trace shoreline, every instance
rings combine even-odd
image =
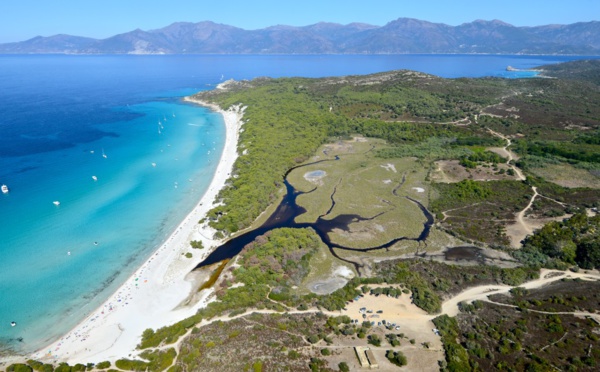
[[[222,244],[222,240],[214,240],[212,237],[215,231],[205,223],[201,225],[197,222],[205,217],[208,211],[215,206],[217,196],[228,180],[238,155],[237,148],[244,108],[236,106],[226,111],[215,105],[184,96],[183,101],[206,107],[213,111],[221,114],[226,128],[226,139],[216,171],[208,188],[192,210],[161,245],[109,298],[72,329],[57,340],[27,356],[14,356],[0,359],[0,365],[24,359],[33,359],[48,363],[66,362],[70,364],[107,361],[113,362],[119,359],[135,357],[139,352],[136,348],[140,341],[143,331],[148,328],[155,329],[175,323],[192,315],[211,301],[212,290],[202,293],[201,297],[191,305],[181,305],[191,294],[194,278],[188,275],[195,266],[209,255],[213,249]],[[189,244],[193,240],[201,240],[205,249],[192,249]],[[184,257],[185,252],[192,252],[193,258]]]

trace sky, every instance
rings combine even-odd
[[[488,20],[498,19],[516,26],[533,26],[551,24],[567,24],[600,20],[600,1],[596,0],[349,0],[305,0],[297,1],[275,0],[223,0],[219,1],[195,0],[0,0],[0,43],[22,41],[37,36],[48,36],[64,34],[97,38],[104,38],[136,29],[149,30],[161,28],[175,22],[190,22],[211,21],[251,30],[277,25],[305,26],[323,21],[344,24],[358,22],[381,26],[400,17],[414,18],[453,26],[479,19]]]

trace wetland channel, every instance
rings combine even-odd
[[[407,196],[405,198],[416,204],[427,220],[423,223],[423,229],[417,238],[399,237],[391,240],[381,245],[373,247],[357,248],[346,247],[332,242],[329,235],[334,229],[349,230],[350,223],[373,220],[386,211],[371,217],[365,217],[355,214],[343,214],[330,219],[324,219],[332,210],[335,205],[334,198],[337,186],[335,187],[331,196],[332,205],[325,214],[319,216],[315,222],[301,223],[295,222],[296,217],[306,212],[306,209],[298,205],[296,200],[299,195],[310,193],[316,190],[316,188],[306,192],[297,191],[287,178],[289,174],[296,169],[320,163],[339,160],[336,155],[335,159],[326,159],[306,164],[299,165],[288,170],[284,176],[284,182],[287,192],[275,211],[260,227],[242,234],[231,239],[215,249],[207,258],[196,266],[195,270],[220,262],[226,259],[231,259],[241,252],[244,247],[260,236],[271,230],[279,228],[312,228],[326,245],[333,256],[343,261],[354,265],[357,271],[362,265],[356,262],[342,258],[336,253],[335,249],[363,252],[389,248],[400,241],[407,240],[415,241],[420,243],[426,240],[434,221],[433,215],[418,201]],[[401,185],[394,189],[394,196],[396,191]]]

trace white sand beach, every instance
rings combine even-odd
[[[244,109],[238,106],[225,111],[216,106],[188,98],[184,100],[206,106],[222,114],[226,127],[226,141],[219,165],[208,189],[196,206],[163,244],[110,298],[68,333],[50,345],[29,356],[30,358],[46,362],[67,362],[72,365],[76,363],[100,362],[105,360],[114,361],[121,358],[134,356],[144,330],[148,328],[154,329],[174,323],[192,315],[208,303],[211,292],[207,293],[197,302],[188,306],[180,306],[192,291],[192,282],[186,279],[187,274],[218,245],[223,242],[212,240],[214,230],[198,223],[213,206],[217,194],[225,185],[237,156],[237,144]],[[190,249],[190,240],[202,240],[205,249]],[[184,252],[192,252],[193,258],[185,258]]]

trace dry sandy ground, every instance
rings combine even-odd
[[[365,320],[374,321],[376,325],[375,329],[381,330],[380,337],[384,338],[383,326],[377,327],[377,322],[384,320],[398,325],[400,329],[391,331],[385,330],[385,333],[404,333],[406,338],[401,341],[401,347],[397,349],[402,351],[406,355],[408,364],[401,369],[408,371],[434,371],[439,369],[438,360],[444,360],[443,348],[440,337],[432,331],[435,327],[431,320],[435,318],[413,304],[408,294],[404,294],[398,298],[389,297],[385,295],[375,296],[366,293],[362,298],[347,305],[346,310],[342,311],[343,315],[347,315],[352,319],[358,319],[360,324],[364,320],[358,310],[364,306],[369,310],[373,310],[373,314],[368,314]],[[390,348],[388,342],[383,340],[381,348],[372,347],[383,371],[384,364],[392,367],[385,357],[385,351]],[[422,346],[425,341],[430,343],[429,349]],[[408,341],[415,338],[415,344],[411,345]],[[379,310],[383,310],[382,314],[375,314]],[[370,285],[371,289],[378,286]]]
[[[431,315],[416,307],[411,301],[409,295],[404,294],[398,299],[381,295],[376,297],[366,293],[362,298],[349,304],[341,314],[347,315],[352,319],[358,319],[360,324],[363,320],[359,309],[363,307],[374,311],[365,320],[378,322],[384,319],[388,322],[396,323],[401,328],[393,333],[404,333],[407,338],[416,340],[415,345],[411,345],[405,338],[400,349],[407,356],[408,364],[403,370],[412,371],[435,371],[439,369],[437,361],[444,358],[443,348],[440,337],[434,333],[432,319],[441,314]],[[467,289],[459,294],[443,303],[441,313],[453,317],[459,313],[458,303],[463,302],[471,302],[475,300],[482,300],[487,301],[489,295],[500,293],[508,293],[512,287],[505,285],[485,285]],[[583,280],[600,280],[600,272],[594,271],[575,273],[567,271],[541,269],[540,278],[526,283],[520,286],[529,289],[538,288],[564,278],[579,278]],[[385,351],[390,347],[385,340],[380,348],[371,347],[375,352],[382,370],[386,370],[385,366],[393,367],[385,358]],[[421,345],[425,342],[430,342],[430,348],[426,349]],[[357,369],[359,366],[354,355],[352,361]],[[381,327],[375,327],[381,329],[382,340],[384,332],[391,333]],[[379,310],[384,310],[380,315],[375,313]]]
[[[28,357],[47,362],[67,362],[71,364],[103,361],[108,360],[112,361],[134,354],[136,345],[140,342],[142,332],[147,328],[157,328],[168,325],[195,314],[198,309],[207,303],[210,292],[205,294],[199,301],[188,306],[180,306],[192,289],[192,280],[187,275],[200,260],[210,252],[210,248],[216,247],[220,242],[212,239],[213,231],[205,225],[201,226],[196,223],[213,207],[213,203],[219,191],[228,179],[237,155],[237,143],[244,109],[239,106],[224,111],[214,106],[209,107],[214,110],[220,112],[223,116],[226,127],[226,142],[217,170],[209,188],[200,201],[157,252],[103,304],[72,330],[54,343]],[[201,240],[207,249],[200,250],[190,250],[190,240]],[[182,254],[189,251],[193,251],[194,259],[185,258]],[[195,102],[202,105],[209,106],[201,102]]]
[[[479,166],[474,169],[467,169],[461,165],[460,165],[458,160],[441,160],[443,161],[435,161],[436,169],[432,174],[432,180],[437,182],[448,183],[455,183],[467,179],[471,179],[477,181],[506,180],[512,180],[517,179],[517,176],[511,176],[505,173],[503,174],[496,174],[491,167],[487,167]],[[510,166],[503,164],[497,164],[498,169],[508,170]]]

